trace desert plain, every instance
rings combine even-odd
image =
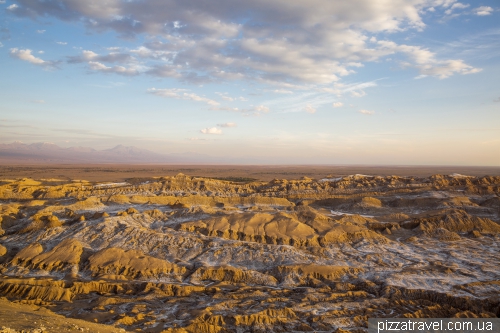
[[[500,168],[444,167],[294,166],[130,166],[100,165],[14,166],[2,165],[0,169],[0,332],[203,332],[367,332],[367,318],[480,317],[500,317]]]

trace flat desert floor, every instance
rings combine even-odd
[[[2,166],[0,170],[0,332],[55,332],[74,331],[103,332],[307,332],[367,332],[367,318],[422,317],[500,317],[500,168],[435,167],[247,166],[92,166],[59,165],[55,166]]]
[[[174,176],[180,173],[201,177],[231,177],[252,178],[256,180],[269,181],[276,178],[281,179],[298,179],[303,176],[320,179],[328,175],[337,176],[345,176],[353,174],[359,174],[385,176],[409,176],[426,177],[436,174],[451,174],[456,173],[474,176],[500,176],[500,167],[436,166],[325,166],[321,165],[317,166],[299,165],[294,166],[284,165],[269,166],[207,165],[172,165],[168,166],[154,165],[76,165],[72,164],[60,165],[0,165],[0,178],[18,178],[29,177],[37,179],[48,178],[56,178],[65,180],[82,179],[90,181],[123,181],[130,178],[135,178],[169,176]]]

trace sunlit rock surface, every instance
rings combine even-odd
[[[365,331],[368,317],[499,317],[500,311],[500,177],[465,177],[461,175],[436,175],[429,178],[357,175],[317,179],[279,180],[243,183],[179,175],[114,183],[92,183],[82,180],[73,181],[18,179],[0,181],[0,295],[11,301],[40,306],[64,316],[112,326],[130,331],[161,332],[330,332],[337,330]]]

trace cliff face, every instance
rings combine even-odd
[[[96,183],[73,181],[19,179],[0,181],[0,294],[10,299],[46,306],[66,316],[115,325],[128,330],[142,329],[150,332],[317,331],[365,328],[368,317],[461,317],[500,316],[500,198],[500,177],[433,176],[428,178],[352,176],[317,180],[309,179],[240,183],[180,175],[173,177],[152,178],[141,183]]]

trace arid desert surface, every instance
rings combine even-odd
[[[152,171],[146,167],[52,167],[34,166],[22,168],[2,166],[0,170],[0,332],[124,332],[367,332],[367,318],[420,317],[500,317],[500,174],[498,169],[443,168],[293,167],[224,167],[175,167]]]

